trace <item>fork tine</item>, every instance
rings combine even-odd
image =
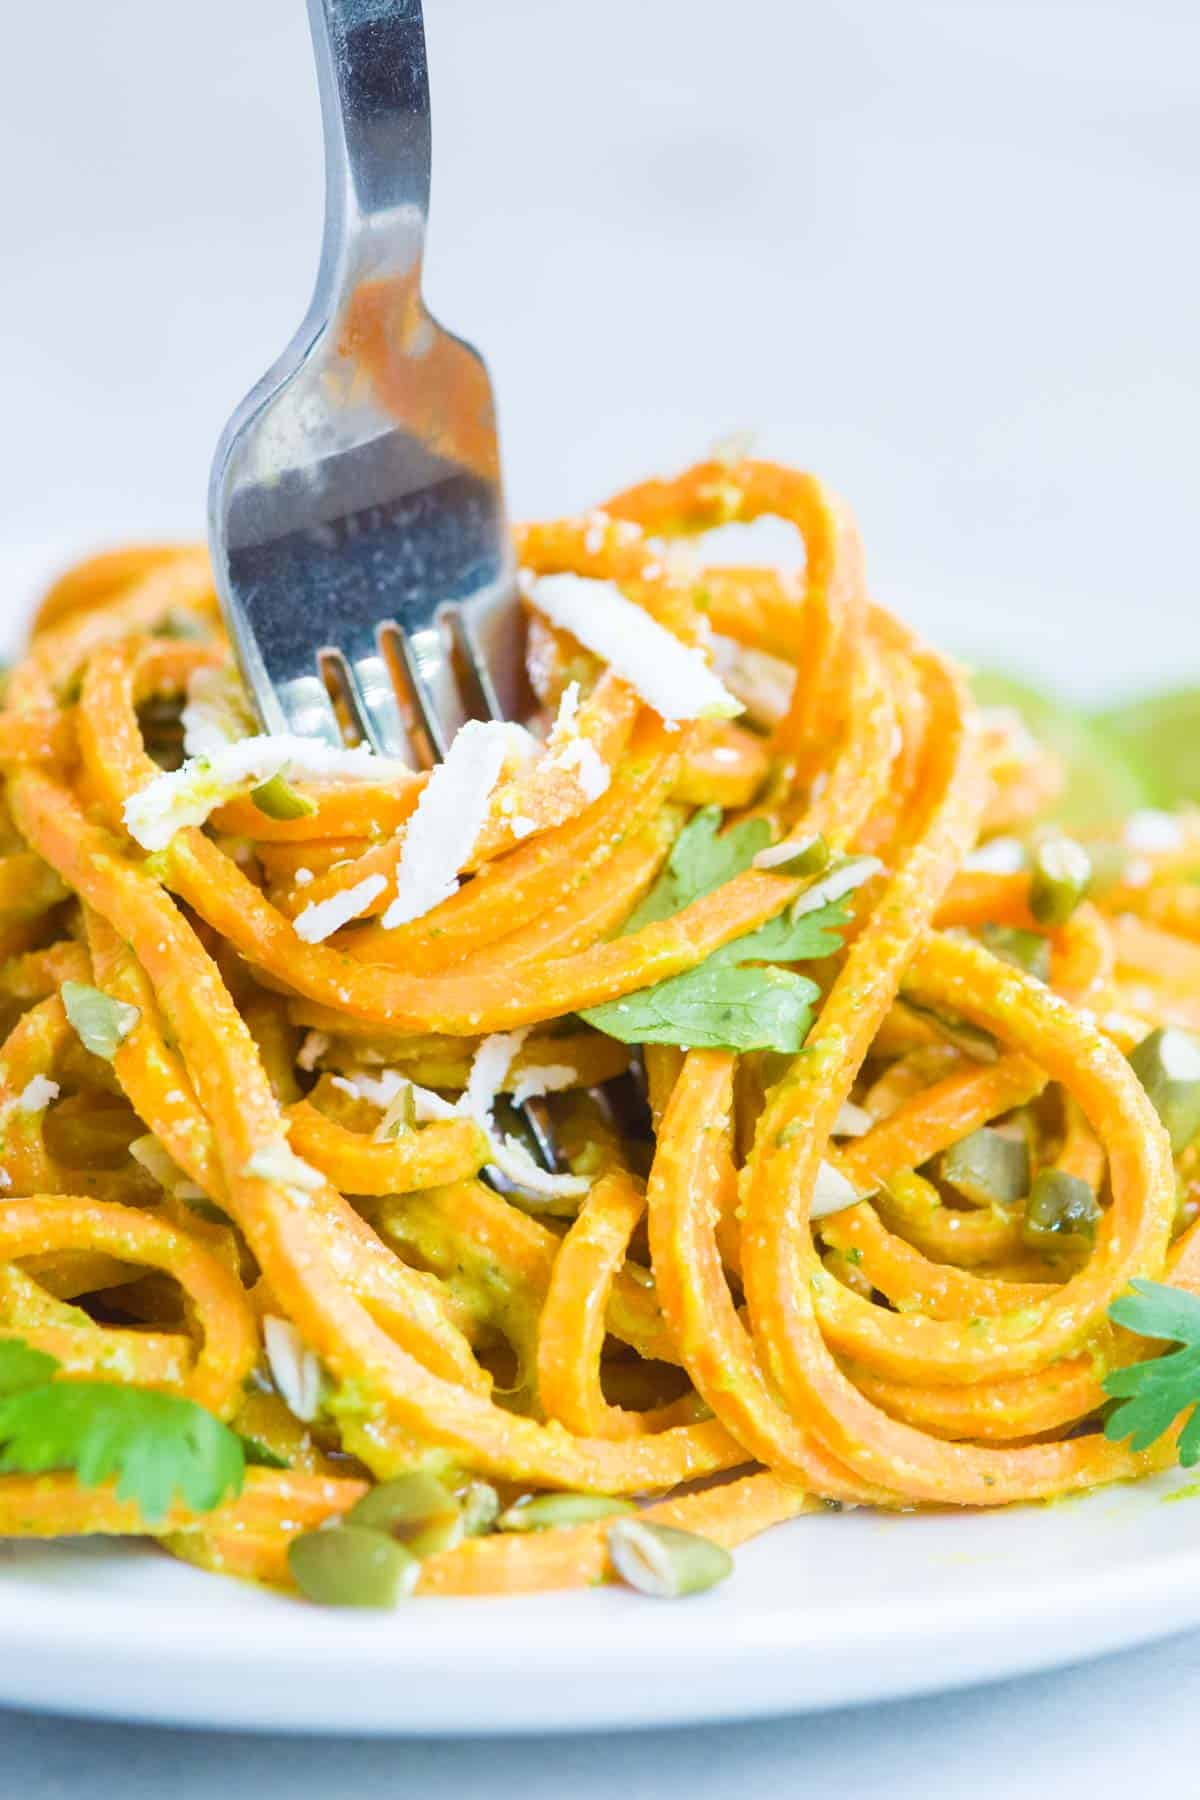
[[[537,1146],[540,1158],[549,1172],[554,1173],[562,1172],[565,1166],[547,1103],[544,1099],[536,1098],[525,1101],[516,1109],[526,1124]]]
[[[378,645],[372,641],[361,645],[344,646],[341,653],[343,678],[354,723],[365,740],[378,755],[409,762],[413,760],[407,727],[397,698],[392,672]]]
[[[317,674],[296,676],[282,681],[272,681],[268,673],[259,681],[252,670],[248,670],[255,697],[266,731],[319,740],[335,748],[343,747],[344,739],[330,696],[323,680]]]
[[[468,717],[459,687],[448,642],[439,622],[435,620],[429,625],[406,633],[398,630],[389,636],[390,645],[395,649],[399,675],[409,690],[417,717],[436,759],[444,759],[455,736]]]
[[[521,616],[510,569],[488,594],[476,596],[469,604],[454,609],[453,618],[457,641],[485,704],[488,716],[500,719],[519,719],[526,710],[527,684],[524,663],[522,632],[513,625],[519,625]]]

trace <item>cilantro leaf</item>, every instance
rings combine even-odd
[[[54,1381],[49,1379],[60,1366],[55,1359],[14,1338],[0,1341],[0,1473],[40,1473],[52,1470],[74,1470],[83,1486],[96,1486],[115,1476],[118,1498],[134,1500],[148,1525],[161,1522],[177,1493],[193,1511],[207,1511],[241,1491],[245,1461],[241,1440],[212,1414],[183,1397],[101,1381]]]
[[[661,875],[622,927],[621,936],[672,916],[752,866],[754,856],[771,842],[771,828],[764,818],[741,821],[721,835],[722,810],[709,805],[699,810],[678,835]]]
[[[607,1034],[629,1043],[665,1043],[695,1048],[772,1049],[793,1053],[801,1047],[812,1020],[811,1003],[821,990],[804,976],[769,966],[749,968],[714,965],[711,960],[653,987],[587,1010],[581,1016]]]
[[[789,910],[712,953],[696,967],[644,989],[582,1011],[580,1016],[594,1027],[626,1043],[667,1043],[690,1048],[768,1049],[793,1054],[801,1049],[812,1020],[812,1003],[821,991],[810,979],[792,970],[773,966],[828,956],[841,946],[838,928],[849,922],[850,913],[836,902],[793,918]],[[721,835],[721,809],[711,806],[699,810],[678,837],[661,876],[622,928],[622,935],[670,917],[751,867],[755,855],[770,842],[770,826],[762,819],[743,820]]]
[[[1200,1460],[1200,1299],[1184,1291],[1146,1280],[1136,1280],[1107,1309],[1113,1322],[1138,1335],[1174,1343],[1179,1347],[1156,1358],[1111,1372],[1104,1381],[1105,1392],[1121,1401],[1105,1421],[1105,1436],[1113,1441],[1129,1440],[1132,1451],[1145,1450],[1187,1413],[1178,1444],[1178,1461],[1187,1468]]]
[[[814,982],[793,970],[774,966],[828,955],[841,944],[836,928],[847,923],[849,916],[843,904],[834,903],[794,920],[785,914],[718,949],[696,967],[650,987],[582,1011],[581,1017],[598,1029],[627,1043],[668,1043],[691,1048],[770,1049],[793,1055],[801,1049],[812,1021],[812,1003],[821,992]]]
[[[6,1395],[48,1382],[60,1366],[57,1358],[34,1348],[19,1338],[0,1339],[0,1395]]]

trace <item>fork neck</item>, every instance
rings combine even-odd
[[[326,173],[325,257],[339,256],[354,239],[365,234],[376,239],[383,261],[395,270],[397,249],[404,249],[409,266],[420,258],[429,203],[431,143],[427,63],[421,0],[307,0],[324,122]]]

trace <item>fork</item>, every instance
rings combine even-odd
[[[376,751],[423,768],[442,757],[467,717],[517,717],[524,699],[521,621],[500,477],[494,402],[486,367],[475,350],[437,325],[424,304],[421,283],[430,176],[430,112],[421,0],[307,0],[325,128],[326,225],[314,295],[303,321],[284,353],[233,414],[217,447],[210,485],[209,532],[216,579],[231,637],[265,729],[340,744],[343,720]]]
[[[432,154],[428,79],[421,0],[307,0],[324,122],[327,203],[322,251],[312,302],[293,340],[232,416],[218,443],[210,484],[209,535],[216,581],[232,642],[265,729],[341,744],[343,720],[378,753],[424,768],[443,757],[466,718],[516,718],[524,708],[523,634],[502,491],[494,403],[486,367],[477,351],[433,320],[420,291]],[[562,1167],[546,1103],[531,1099],[519,1109],[547,1168]]]

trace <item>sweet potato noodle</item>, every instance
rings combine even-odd
[[[188,1395],[270,1453],[237,1498],[204,1515],[177,1505],[156,1529],[171,1550],[209,1567],[285,1583],[290,1538],[349,1509],[369,1484],[420,1465],[486,1478],[506,1496],[555,1488],[652,1499],[647,1515],[731,1544],[822,1504],[999,1506],[1131,1477],[1172,1459],[1171,1438],[1138,1455],[1101,1434],[1104,1372],[1145,1352],[1109,1324],[1107,1307],[1135,1275],[1197,1286],[1191,1152],[1178,1159],[1124,1053],[1156,1025],[1200,1020],[1200,920],[1175,856],[1148,856],[1138,878],[1047,929],[1031,916],[1028,868],[999,872],[972,853],[1002,832],[1032,842],[1055,785],[1049,758],[974,708],[961,673],[869,598],[854,520],[814,477],[758,461],[715,461],[617,495],[601,513],[518,531],[518,561],[529,574],[529,671],[544,729],[572,680],[581,685],[574,731],[608,776],[598,793],[546,755],[506,768],[454,894],[389,930],[384,918],[426,775],[290,777],[299,806],[264,810],[244,791],[149,854],[126,827],[126,803],[181,758],[181,708],[229,658],[204,555],[172,546],[113,552],[70,571],[44,599],[0,715],[1,1330],[59,1358],[61,1381],[99,1376]],[[699,806],[765,822],[767,840],[823,838],[834,855],[877,858],[833,955],[806,966],[821,992],[800,1054],[618,1042],[578,1015],[684,971],[791,909],[813,875],[747,866],[670,914],[622,931]],[[683,642],[709,648],[749,705],[738,719],[665,720],[613,669],[537,611],[537,578],[566,572],[609,583]],[[1022,1199],[973,1205],[941,1176],[941,1155],[986,1125],[1092,1188],[1100,1213],[1091,1242],[1031,1248]],[[482,1042],[513,1032],[504,1086],[536,1073],[575,1181],[552,1197],[488,1185],[494,1140],[460,1099]],[[597,1523],[527,1535],[487,1533],[426,1558],[418,1591],[444,1595],[590,1584],[608,1571],[604,1526]],[[145,1533],[135,1505],[65,1473],[0,1476],[0,1533]],[[803,572],[703,565],[703,533],[770,515],[799,528]],[[288,1320],[323,1375],[316,1416],[296,1417],[263,1356],[263,1320]],[[64,1010],[63,984],[83,983],[137,1013],[110,1059],[85,1048]],[[1048,981],[997,955],[994,926],[1041,934],[1050,956]],[[302,912],[351,895],[332,936],[296,930]],[[443,1103],[379,1126],[406,1082]],[[864,1198],[809,1214],[835,1172]],[[290,1147],[307,1180],[261,1157],[263,1145]],[[630,1060],[650,1102],[639,1122]]]

